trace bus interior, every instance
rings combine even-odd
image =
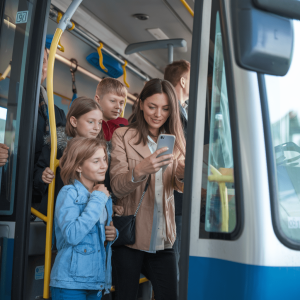
[[[124,118],[129,118],[136,100],[146,81],[153,78],[163,78],[165,67],[173,61],[184,59],[191,63],[190,97],[188,114],[189,119],[186,158],[182,248],[180,267],[180,299],[254,299],[278,299],[273,295],[295,295],[299,288],[294,284],[300,273],[300,193],[297,184],[300,175],[298,164],[300,150],[299,99],[295,77],[299,79],[300,28],[299,24],[300,14],[291,9],[296,1],[289,1],[286,9],[282,7],[282,0],[274,0],[274,7],[264,0],[155,0],[149,1],[83,0],[71,18],[72,26],[64,31],[56,51],[53,80],[54,104],[67,113],[73,99],[82,95],[94,99],[97,84],[104,78],[113,77],[125,84],[128,90]],[[44,220],[31,214],[31,207],[38,210],[38,205],[32,204],[33,161],[40,85],[47,86],[47,79],[40,83],[44,49],[49,49],[58,24],[73,0],[0,0],[0,142],[9,146],[9,161],[0,170],[0,299],[9,300],[50,299],[49,288],[45,290],[45,260],[46,226]],[[141,274],[138,300],[154,299],[150,282]],[[285,275],[270,275],[270,266]],[[53,264],[57,252],[53,247],[50,260]],[[102,299],[114,299],[113,286],[112,293]],[[281,282],[287,275],[291,276],[281,285],[274,282]],[[202,197],[201,187],[208,190]],[[54,246],[54,237],[49,243]]]

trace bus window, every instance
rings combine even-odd
[[[3,143],[9,147],[9,155],[8,162],[2,167],[0,167],[0,215],[11,215],[13,211],[15,186],[16,182],[16,169],[18,146],[19,123],[20,118],[24,78],[29,31],[31,22],[32,4],[25,0],[7,0],[5,3],[3,18],[1,21],[0,48],[0,73],[4,73],[11,61],[11,71],[5,79],[0,81],[0,143]]]
[[[223,50],[222,36],[220,24],[220,16],[218,11],[212,14],[211,27],[211,41],[214,45],[214,51],[210,55],[210,62],[214,61],[209,68],[208,81],[208,89],[207,110],[205,126],[205,135],[210,138],[205,138],[203,156],[202,184],[200,228],[200,238],[218,238],[218,236],[213,236],[213,233],[223,233],[227,234],[233,232],[236,227],[236,214],[234,178],[233,173],[234,164],[232,146],[232,142],[229,107]]]
[[[299,90],[300,74],[300,21],[294,21],[294,45],[293,56],[289,72],[283,77],[279,77],[266,75],[265,79],[267,96],[268,100],[269,114],[273,145],[272,145],[276,171],[277,191],[271,202],[273,206],[273,223],[275,226],[275,231],[281,240],[293,245],[300,246],[300,187],[299,183],[300,179],[300,94]]]

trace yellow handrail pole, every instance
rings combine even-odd
[[[228,197],[227,188],[225,183],[228,182],[234,182],[234,180],[233,176],[223,175],[214,167],[210,164],[210,168],[213,175],[208,176],[208,180],[211,182],[217,182],[219,186],[221,203],[222,227],[221,225],[221,228],[222,232],[228,232],[229,220],[229,214]]]
[[[4,78],[5,80],[7,76],[11,70],[11,61],[8,66],[4,72],[0,77],[0,81],[4,80]]]
[[[56,50],[63,32],[68,27],[72,29],[73,25],[70,20],[76,10],[82,1],[83,0],[73,0],[66,12],[61,18],[61,19],[55,33],[51,44],[48,62],[47,77],[47,89],[48,105],[51,140],[50,169],[56,174],[56,169],[60,163],[57,159],[57,141],[56,126],[54,105],[53,88],[53,78],[54,66]],[[45,262],[44,275],[44,287],[43,298],[47,300],[50,296],[49,289],[50,280],[51,262],[51,252],[52,236],[53,222],[54,202],[55,180],[55,176],[53,180],[50,185],[49,183],[48,190],[47,221],[46,230]]]
[[[60,39],[63,32],[61,28],[57,28],[52,42],[51,44],[48,62],[47,75],[47,89],[48,105],[51,140],[50,168],[56,175],[56,169],[58,165],[57,154],[57,139],[56,126],[54,105],[53,90],[53,77],[55,57],[57,47]],[[50,280],[51,262],[52,231],[53,227],[54,198],[55,184],[55,176],[53,180],[49,185],[48,190],[47,220],[46,233],[45,260],[44,277],[44,287],[43,298],[47,300],[50,296],[49,289]]]
[[[189,5],[185,0],[180,0],[181,2],[192,16],[193,18],[194,16],[194,12]]]

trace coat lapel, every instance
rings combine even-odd
[[[138,140],[138,133],[137,135],[132,137],[128,142],[131,147],[142,157],[145,158],[151,155],[150,148],[149,150],[148,144],[144,145],[143,143],[139,143],[137,146],[136,144]]]

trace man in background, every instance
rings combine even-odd
[[[174,87],[177,95],[183,129],[186,139],[187,135],[187,128],[188,116],[187,111],[189,95],[190,77],[190,63],[185,60],[179,60],[167,65],[164,75],[164,79],[170,82]],[[174,191],[175,209],[176,235],[177,234],[176,240],[173,246],[175,252],[177,265],[177,279],[179,284],[179,264],[180,252],[181,240],[182,218],[182,204],[183,194],[176,191]],[[180,171],[184,174],[184,164],[180,165],[179,163]],[[177,292],[179,297],[179,289],[177,283]]]

